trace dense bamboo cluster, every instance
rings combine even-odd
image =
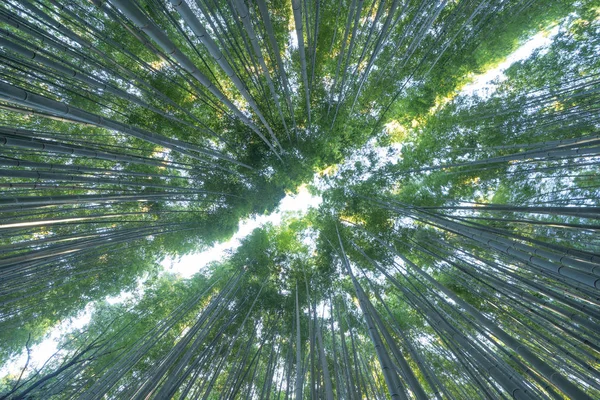
[[[95,0],[91,1],[7,0],[0,3],[0,359],[6,373],[0,377],[1,399],[445,399],[591,399],[600,397],[600,178],[600,58],[600,11],[594,1],[476,0],[275,0]],[[163,259],[200,251],[231,237],[242,219],[273,212],[285,194],[295,192],[303,183],[324,199],[320,208],[253,231],[237,250],[187,279],[163,271]],[[508,68],[483,92],[471,94],[461,91],[474,77],[494,67],[535,34],[552,30],[551,43]],[[87,308],[91,322],[61,336],[56,354],[40,365],[32,354],[48,333]],[[131,300],[106,300],[129,293]],[[13,369],[18,354],[24,362]]]

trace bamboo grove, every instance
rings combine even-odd
[[[0,3],[0,356],[0,398],[5,399],[568,399],[600,399],[600,57],[600,9],[594,0],[274,0],[6,0]],[[254,230],[233,253],[186,279],[162,270],[163,259],[201,251],[231,238],[242,219],[274,212],[281,199],[304,184],[323,199],[321,207]],[[543,33],[549,43],[513,65],[484,90],[475,93],[465,90],[475,77],[497,66],[529,39]],[[61,335],[56,353],[42,364],[34,364],[32,351],[57,327],[86,309],[91,309],[90,323]],[[20,353],[25,361],[12,371],[6,368]],[[108,302],[123,293],[134,293],[129,300]]]

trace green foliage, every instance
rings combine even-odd
[[[154,0],[92,2],[8,1],[0,5],[0,363],[32,351],[57,325],[91,309],[91,323],[63,334],[57,354],[45,365],[29,365],[0,379],[1,398],[273,398],[368,398],[386,398],[399,388],[410,398],[502,398],[526,392],[531,398],[598,398],[597,347],[598,316],[597,281],[598,136],[599,10],[595,1],[353,1],[205,1],[173,3]],[[204,250],[232,238],[241,220],[275,212],[281,200],[304,185],[324,201],[305,215],[287,214],[280,223],[256,228],[234,251],[187,279],[161,271],[161,261]],[[557,26],[552,43],[509,67],[485,94],[471,95],[460,91],[474,77],[496,66],[529,38]],[[302,26],[303,55],[298,50],[296,26]]]

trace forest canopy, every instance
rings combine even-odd
[[[0,399],[594,399],[600,398],[600,9],[595,0],[137,0],[3,0],[0,9]],[[243,220],[278,214],[284,217],[255,229],[223,258],[203,265],[190,279],[166,270],[164,261],[205,252],[232,239]],[[323,201],[306,212],[281,213],[277,205],[303,188]],[[542,43],[515,62],[510,58],[534,38]],[[39,361],[40,344],[54,340],[55,353]]]

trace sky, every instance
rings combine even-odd
[[[183,279],[189,278],[211,262],[220,260],[230,251],[234,250],[241,245],[241,240],[250,234],[255,229],[269,223],[277,226],[286,214],[305,214],[309,208],[317,208],[321,202],[321,198],[310,194],[305,186],[301,186],[296,195],[287,195],[283,198],[275,211],[269,215],[262,215],[240,221],[238,230],[229,241],[217,244],[205,251],[188,255],[175,259],[166,258],[162,264],[166,272],[178,274]],[[44,341],[32,348],[29,364],[32,367],[39,367],[58,350],[57,345],[62,335],[77,329],[81,329],[89,323],[93,310],[93,303],[89,303],[75,318],[65,321],[53,330]],[[23,353],[0,369],[0,377],[10,374],[19,374],[21,370],[27,361],[27,354]],[[118,296],[105,298],[107,302],[111,304],[121,303],[126,300],[134,298],[134,292],[123,292]],[[143,290],[141,281],[136,294],[140,295],[139,290]]]
[[[28,366],[28,371],[30,374],[32,368],[39,368],[52,356],[56,353],[58,349],[57,345],[62,335],[84,327],[90,322],[93,309],[93,303],[89,303],[76,317],[63,322],[49,333],[46,339],[39,344],[32,347],[30,353],[30,358]],[[23,353],[0,368],[0,378],[10,374],[19,374],[27,362],[27,352]],[[25,373],[23,379],[29,374]]]
[[[506,79],[504,71],[515,63],[526,59],[537,49],[547,48],[551,44],[553,39],[559,31],[559,25],[557,25],[550,30],[540,32],[523,44],[496,67],[491,69],[486,72],[475,77],[472,82],[463,87],[460,94],[467,96],[476,94],[481,97],[485,98],[492,94],[495,86],[494,82],[499,83]]]
[[[318,207],[322,199],[309,193],[305,185],[298,189],[298,195],[285,195],[275,212],[265,216],[257,216],[241,221],[237,231],[229,241],[214,245],[208,250],[174,259],[170,258],[165,259],[162,264],[166,272],[177,274],[184,279],[189,278],[213,261],[221,260],[226,254],[240,246],[241,240],[250,234],[253,230],[262,226],[267,223],[278,225],[284,216],[291,213],[304,214],[311,208]],[[505,79],[504,71],[514,63],[526,59],[536,49],[547,47],[558,32],[558,26],[549,31],[539,33],[526,42],[497,66],[483,74],[473,77],[472,83],[464,86],[461,91],[461,95],[471,95],[476,94],[482,97],[489,96],[493,91],[495,82],[499,82]],[[89,303],[75,318],[65,321],[50,332],[45,340],[31,349],[31,358],[29,362],[30,367],[40,366],[57,351],[57,345],[62,335],[77,329],[81,329],[89,323],[93,310],[93,303]],[[19,374],[21,370],[27,361],[27,355],[25,352],[0,368],[0,377],[10,374]],[[134,297],[132,292],[123,292],[120,296],[110,297],[105,300],[112,304],[119,303]]]
[[[166,271],[178,274],[183,278],[189,278],[213,261],[217,261],[223,258],[228,251],[234,250],[241,245],[241,240],[247,236],[255,229],[269,223],[276,225],[280,223],[284,215],[292,213],[296,213],[305,214],[309,208],[317,208],[321,202],[321,198],[317,196],[312,196],[308,191],[305,186],[301,186],[297,195],[286,195],[281,201],[277,209],[269,215],[263,215],[244,220],[239,223],[238,231],[234,235],[229,241],[217,244],[213,246],[209,249],[200,253],[192,254],[175,259],[167,258],[162,264]]]

